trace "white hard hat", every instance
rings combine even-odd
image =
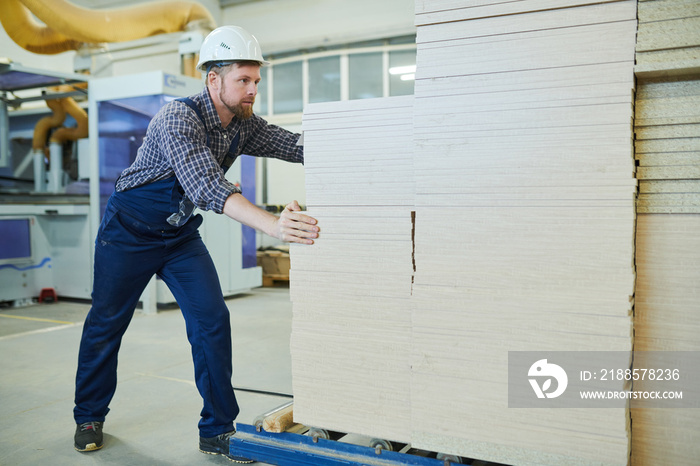
[[[200,71],[206,72],[208,63],[220,63],[227,64],[233,61],[256,61],[263,65],[267,65],[270,63],[263,59],[260,46],[256,38],[241,27],[235,26],[222,26],[212,31],[204,40],[200,49],[199,60],[197,67]]]

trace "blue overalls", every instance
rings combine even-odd
[[[175,176],[122,192],[114,192],[108,202],[96,240],[92,307],[86,318],[80,346],[76,385],[74,416],[77,424],[92,421],[104,421],[117,386],[117,353],[140,296],[154,273],[165,282],[175,297],[185,319],[187,335],[192,349],[196,385],[203,399],[199,429],[201,437],[211,437],[233,430],[233,421],[240,411],[232,388],[232,350],[229,312],[223,297],[214,263],[198,232],[203,219],[201,215],[194,215],[179,228],[165,220],[178,210],[172,208],[182,201],[181,190]],[[226,161],[229,167],[235,148],[233,143]]]

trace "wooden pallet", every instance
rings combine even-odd
[[[262,287],[271,287],[281,285],[287,285],[288,287],[289,281],[289,275],[279,274],[263,274],[263,280]]]

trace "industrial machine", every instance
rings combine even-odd
[[[2,139],[0,161],[0,302],[25,303],[34,300],[44,288],[53,288],[59,296],[90,299],[93,244],[105,205],[118,176],[134,159],[151,118],[169,100],[199,92],[203,84],[199,79],[156,71],[114,77],[94,78],[78,74],[69,75],[33,69],[12,63],[0,65],[0,135]],[[204,222],[200,230],[218,269],[224,295],[231,295],[262,285],[262,275],[255,258],[255,232],[218,214],[203,212]],[[228,172],[228,178],[242,187],[244,195],[255,202],[255,160],[243,156]],[[58,120],[65,117],[58,125],[65,124],[65,128],[76,129],[85,124],[90,128],[89,136],[72,140],[53,137],[61,128],[51,133],[50,142],[45,148],[48,133],[36,136],[39,121],[50,119]],[[173,296],[161,281],[153,279],[142,298],[145,311],[154,312],[158,304],[174,303]],[[77,108],[76,118],[68,118],[55,103],[69,97]],[[25,109],[23,104],[45,100],[53,112],[43,105]],[[80,111],[87,114],[86,123],[81,122]],[[33,90],[33,95],[19,95],[20,91],[27,93]]]
[[[61,153],[65,145],[73,153],[77,143],[54,143],[53,163],[47,163],[51,157],[44,149],[45,137],[42,141],[42,150],[33,151],[34,134],[37,122],[49,113],[44,105],[31,108],[31,104],[50,99],[57,102],[65,98],[85,98],[85,90],[80,87],[87,82],[87,76],[55,73],[25,67],[12,63],[0,64],[0,300],[17,304],[28,302],[37,297],[43,288],[59,288],[64,296],[89,297],[91,285],[90,272],[89,199],[87,193],[71,193],[64,188],[71,169],[65,170]],[[74,160],[71,155],[65,160]]]

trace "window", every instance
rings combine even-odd
[[[389,84],[391,96],[408,95],[412,95],[414,90],[416,59],[416,50],[402,50],[400,51],[389,51]]]
[[[309,60],[309,102],[312,103],[341,100],[341,87],[340,56],[331,56],[312,59]]]
[[[353,54],[349,56],[349,97],[351,100],[356,99],[383,97],[383,79],[382,52],[376,53],[369,53]]]
[[[416,55],[415,36],[404,36],[394,38],[328,48],[324,47],[314,51],[295,52],[268,58],[272,64],[261,69],[262,82],[258,89],[255,112],[261,115],[289,115],[283,120],[288,121],[296,119],[303,111],[305,104],[324,102],[405,95],[413,95],[414,89]]]
[[[260,107],[255,109],[257,113],[265,115],[269,113],[268,106],[268,77],[270,73],[268,73],[269,68],[268,66],[264,66],[260,68],[261,80],[258,86],[258,92],[256,98],[256,104]]]
[[[302,112],[303,108],[302,89],[303,89],[302,72],[302,61],[295,61],[297,62],[286,63],[274,66],[273,75],[273,112],[276,114]]]

